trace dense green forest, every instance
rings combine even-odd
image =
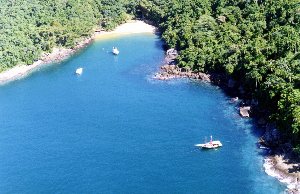
[[[42,52],[49,52],[54,46],[72,47],[82,38],[89,36],[94,29],[101,24],[104,29],[112,29],[127,19],[126,0],[118,0],[114,1],[106,0],[23,0],[19,1],[13,0],[0,0],[1,7],[0,12],[0,72],[17,64],[31,64],[38,59]]]
[[[248,98],[257,100],[260,110],[265,110],[264,115],[271,121],[275,122],[282,132],[292,140],[298,151],[300,151],[300,50],[300,0],[278,0],[274,1],[252,0],[247,1],[243,0],[170,0],[163,1],[156,0],[142,0],[138,7],[139,14],[159,25],[163,33],[162,37],[169,47],[177,48],[180,52],[177,65],[194,71],[214,73],[221,73],[236,80],[245,90]]]
[[[39,57],[43,51],[48,52],[55,46],[71,47],[83,37],[89,36],[95,27],[100,25],[103,29],[111,29],[127,19],[128,14],[151,21],[160,28],[164,40],[169,48],[175,48],[181,52],[177,60],[179,66],[196,71],[208,73],[220,73],[237,81],[245,90],[248,98],[257,100],[259,108],[265,111],[264,115],[271,121],[275,122],[280,129],[293,141],[296,150],[300,151],[300,55],[299,51],[300,41],[300,0],[164,0],[52,0],[24,0],[20,1],[10,0],[0,0],[1,5],[0,14],[0,71],[11,67],[17,64],[30,64]]]

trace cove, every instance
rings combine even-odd
[[[273,178],[266,175],[262,166],[264,153],[256,147],[258,133],[251,121],[239,117],[233,104],[229,103],[227,96],[218,87],[203,83],[186,80],[158,81],[151,78],[158,69],[164,57],[161,40],[156,35],[140,34],[123,36],[116,38],[96,41],[84,50],[61,64],[51,65],[43,68],[24,79],[0,87],[0,193],[279,193],[284,191],[285,187]],[[223,147],[219,149],[203,151],[193,145],[201,143],[211,135],[222,141]],[[110,49],[116,45],[121,53],[117,56],[113,56]],[[77,67],[83,67],[83,74],[77,77],[74,72]]]

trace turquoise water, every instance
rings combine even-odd
[[[24,79],[0,87],[0,193],[280,193],[286,188],[273,178],[266,175],[263,169],[263,152],[256,147],[257,133],[250,120],[240,118],[233,104],[229,103],[228,97],[218,88],[204,83],[199,83],[186,80],[160,81],[150,79],[163,59],[162,43],[156,35],[134,35],[95,42],[77,55],[62,63],[45,67]],[[201,143],[211,135],[223,142],[223,148],[204,151],[194,147],[194,144]],[[110,53],[112,46],[117,46],[120,51],[120,56],[114,56]],[[82,76],[77,76],[73,73],[77,67],[84,67]]]

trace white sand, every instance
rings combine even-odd
[[[80,43],[73,49],[58,48],[54,48],[52,52],[45,55],[31,65],[20,65],[13,67],[13,68],[0,73],[0,84],[2,84],[18,79],[22,78],[28,75],[32,72],[40,67],[45,64],[48,64],[52,62],[57,62],[65,59],[75,52],[76,50],[81,48],[88,43],[91,39],[87,39]],[[137,20],[131,20],[126,23],[119,26],[114,30],[110,32],[104,32],[96,33],[92,35],[92,39],[108,38],[116,36],[125,34],[142,33],[155,33],[156,29],[154,26],[145,23],[145,22]]]
[[[131,20],[126,23],[119,26],[114,30],[109,32],[103,32],[105,31],[96,34],[96,39],[110,37],[115,36],[127,34],[142,33],[155,33],[157,29],[155,27],[144,22],[139,20]]]

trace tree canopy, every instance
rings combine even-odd
[[[248,1],[242,0],[168,0],[164,1],[154,0],[142,0],[139,5],[143,16],[155,21],[162,29],[162,37],[169,47],[177,48],[180,52],[178,63],[181,67],[203,72],[215,72],[224,73],[229,77],[233,78],[244,87],[251,99],[258,100],[260,108],[268,112],[270,121],[274,121],[282,131],[290,136],[295,145],[300,145],[300,55],[299,51],[300,41],[300,0],[284,0],[272,1],[252,0]]]
[[[96,26],[100,25],[105,29],[110,30],[126,20],[127,14],[126,6],[128,1],[124,0],[108,1],[110,0],[25,0],[21,1],[9,0],[0,0],[1,7],[0,14],[0,71],[10,68],[18,64],[31,64],[40,57],[42,52],[49,52],[54,47],[60,46],[67,47],[73,47],[81,38],[89,36]]]

